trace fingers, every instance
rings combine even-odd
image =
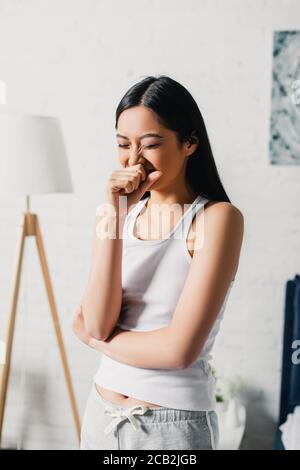
[[[143,182],[139,188],[139,190],[141,194],[141,196],[143,195],[145,191],[149,190],[150,187],[162,176],[162,172],[160,171],[156,170],[148,174],[147,180]]]
[[[108,187],[112,192],[116,192],[122,190],[127,194],[137,190],[139,187],[142,181],[146,180],[147,176],[146,172],[142,164],[138,164],[125,169],[117,170],[113,171],[110,178],[108,183]]]

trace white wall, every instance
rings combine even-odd
[[[117,154],[114,136],[114,113],[120,98],[131,85],[148,75],[167,74],[184,84],[196,99],[205,120],[219,171],[232,203],[239,207],[245,218],[245,236],[237,279],[229,300],[223,325],[215,345],[213,362],[218,374],[230,377],[239,374],[247,381],[251,398],[248,405],[249,418],[243,448],[272,448],[278,411],[285,284],[300,268],[299,198],[299,168],[291,166],[271,167],[268,158],[269,118],[271,87],[272,31],[278,29],[300,29],[300,3],[296,0],[214,0],[166,1],[34,0],[0,0],[0,78],[7,84],[7,107],[24,112],[57,115],[62,121],[76,194],[34,196],[31,210],[39,214],[61,323],[81,415],[100,356],[79,342],[70,329],[72,314],[83,290],[89,265],[90,243],[95,211],[104,193],[104,185],[110,171],[117,166]],[[3,444],[28,448],[76,448],[77,444],[65,383],[34,241],[29,239],[26,245],[26,254],[19,302]],[[0,325],[2,338],[8,306],[20,215],[24,207],[23,198],[0,197]]]

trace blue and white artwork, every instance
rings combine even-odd
[[[272,78],[272,95],[269,150],[270,152],[270,160],[272,164],[289,165],[300,164],[300,31],[275,31],[273,37],[273,55]]]

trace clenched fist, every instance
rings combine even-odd
[[[119,201],[119,195],[127,196],[127,206],[129,211],[131,206],[136,204],[141,199],[145,192],[149,190],[154,183],[161,177],[162,173],[161,171],[153,169],[147,161],[143,164],[141,163],[128,167],[113,171],[107,183],[107,197],[109,202],[117,208]]]

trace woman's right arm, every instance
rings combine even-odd
[[[106,200],[104,205],[99,206],[100,210],[95,222],[94,229],[90,270],[81,303],[86,330],[92,337],[103,341],[111,335],[119,319],[122,301],[122,284],[121,274],[122,262],[123,228],[126,215],[133,205],[137,203],[154,182],[161,176],[161,172],[155,171],[147,175],[144,168],[140,163],[112,173],[108,183]],[[126,208],[120,208],[119,195],[126,195]]]
[[[111,333],[118,320],[120,312],[122,299],[121,270],[122,250],[122,238],[118,236],[110,236],[109,229],[106,236],[99,236],[104,225],[115,230],[117,235],[123,226],[123,217],[119,217],[116,212],[116,218],[104,213],[96,216],[96,221],[94,225],[92,248],[91,264],[87,282],[81,303],[87,332],[96,339],[101,340],[105,340]]]

